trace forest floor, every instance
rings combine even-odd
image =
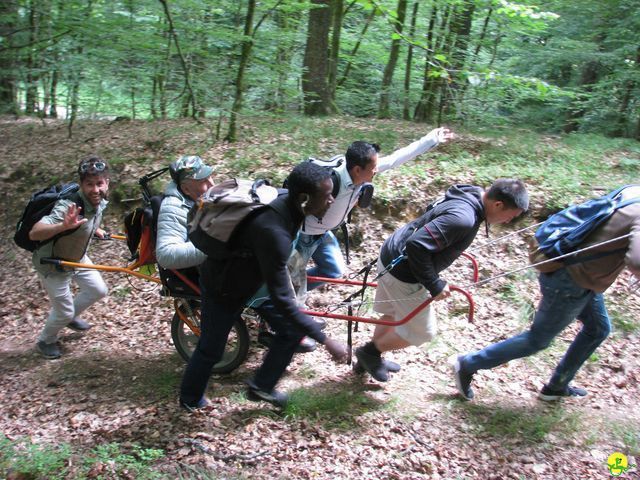
[[[14,246],[11,232],[30,192],[60,180],[73,180],[74,165],[85,154],[94,150],[114,162],[112,185],[116,198],[105,221],[109,231],[121,231],[121,216],[135,194],[135,178],[172,160],[179,153],[196,151],[226,172],[239,168],[237,159],[256,145],[288,140],[254,136],[233,146],[207,141],[208,131],[189,122],[86,122],[79,124],[71,140],[61,122],[5,119],[0,119],[0,177],[2,196],[2,270],[0,282],[0,429],[16,455],[33,456],[33,445],[71,449],[58,471],[61,478],[432,479],[444,478],[513,479],[577,479],[608,478],[607,457],[622,451],[633,465],[640,460],[640,345],[639,338],[640,296],[628,288],[632,278],[625,272],[606,294],[615,330],[579,373],[574,383],[588,390],[589,396],[550,404],[537,400],[537,394],[580,326],[573,324],[545,352],[475,375],[475,401],[460,401],[448,363],[455,354],[474,350],[525,329],[539,296],[535,274],[530,270],[471,288],[475,302],[475,322],[469,323],[465,298],[457,296],[438,306],[439,335],[431,344],[390,355],[403,369],[384,384],[354,374],[350,366],[334,364],[324,349],[296,355],[279,388],[293,394],[292,406],[282,414],[267,404],[248,402],[244,396],[244,382],[258,365],[265,350],[256,343],[254,330],[248,360],[232,374],[212,377],[208,392],[214,407],[192,415],[178,408],[177,391],[184,365],[171,343],[172,304],[150,283],[107,272],[110,295],[87,311],[85,318],[95,326],[88,333],[61,332],[62,359],[46,361],[33,348],[48,311],[48,301],[31,266],[30,255]],[[359,212],[353,222],[352,273],[375,257],[384,239],[447,184],[461,180],[441,174],[437,184],[409,184],[411,191],[391,207],[376,204],[373,214]],[[526,241],[521,234],[482,249],[486,237],[480,233],[471,248],[479,263],[481,280],[526,264]],[[123,243],[94,242],[89,253],[95,263],[124,265],[128,252]],[[334,306],[349,292],[343,288],[325,287],[312,294],[308,303],[318,309]],[[443,275],[453,285],[470,286],[472,265],[462,258]],[[379,129],[404,130],[397,143],[419,136],[419,127],[401,122],[378,123]],[[492,230],[492,239],[539,221],[529,216],[510,226]],[[271,169],[267,158],[255,158],[247,169],[252,176]],[[343,321],[330,320],[327,330],[345,341],[347,332]],[[354,335],[355,346],[368,341],[373,329],[363,323]],[[162,450],[160,458],[136,470],[152,449]],[[323,148],[340,152],[346,146],[328,138]],[[533,196],[533,211],[545,210],[545,198]],[[366,131],[365,120],[353,119],[350,128]],[[462,133],[457,142],[477,141],[478,137]],[[427,169],[435,152],[419,159]],[[640,478],[633,468],[621,478]],[[287,165],[284,161],[276,170],[281,179]]]

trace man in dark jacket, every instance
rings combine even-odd
[[[324,345],[336,362],[345,359],[348,351],[343,344],[326,336],[315,321],[300,311],[296,303],[287,268],[287,261],[291,253],[293,241],[306,214],[321,218],[333,202],[331,177],[327,170],[309,162],[303,162],[291,172],[288,182],[289,192],[276,198],[270,205],[241,226],[238,232],[234,233],[233,248],[251,254],[233,257],[220,261],[209,256],[200,267],[202,294],[202,322],[199,342],[188,364],[182,380],[180,399],[181,406],[190,411],[207,406],[209,402],[204,395],[212,367],[221,359],[231,327],[241,313],[247,300],[257,291],[263,282],[267,285],[271,300],[269,306],[255,308],[277,334],[254,378],[248,382],[247,398],[256,401],[266,401],[280,407],[286,406],[287,395],[274,389],[289,364],[300,340],[307,335]]]
[[[458,185],[450,187],[444,197],[433,203],[421,217],[395,231],[383,244],[378,262],[378,272],[382,270],[396,259],[405,256],[388,273],[380,277],[376,291],[375,311],[383,314],[382,320],[399,322],[417,307],[430,297],[438,301],[451,295],[447,283],[439,274],[452,264],[473,241],[482,222],[489,224],[507,223],[528,209],[528,195],[525,185],[519,180],[499,179],[486,191],[480,187],[467,185]],[[426,307],[407,323],[397,326],[377,325],[372,340],[355,351],[358,363],[355,371],[366,371],[379,381],[387,381],[389,372],[398,371],[400,366],[381,357],[382,352],[406,348],[411,345],[417,346],[433,339],[436,333],[436,319],[432,308]]]

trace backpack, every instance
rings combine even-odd
[[[188,216],[189,238],[198,249],[205,253],[208,257],[216,259],[226,259],[232,256],[247,256],[246,252],[240,252],[234,249],[232,245],[235,233],[239,227],[278,197],[278,190],[270,185],[266,180],[255,180],[229,179],[210,188],[191,209]]]
[[[149,197],[148,202],[143,207],[138,207],[124,217],[124,227],[127,245],[131,254],[130,261],[135,260],[139,266],[155,263],[155,245],[157,234],[157,222],[160,205],[165,195],[160,194]]]
[[[577,205],[571,206],[551,216],[536,230],[533,250],[530,254],[531,263],[536,263],[568,254],[576,250],[588,236],[592,232],[606,221],[619,209],[640,201],[640,197],[622,200],[621,192],[626,188],[635,185],[625,185],[608,194]],[[552,272],[565,266],[589,261],[619,252],[619,248],[612,251],[600,252],[584,257],[575,257],[545,264],[536,267],[540,272]]]
[[[73,200],[79,207],[85,208],[79,193],[79,185],[73,181],[71,183],[61,184],[50,186],[32,194],[16,226],[16,231],[14,235],[14,241],[19,247],[32,252],[42,245],[52,241],[66,234],[72,233],[72,231],[64,232],[49,239],[41,242],[29,239],[29,234],[34,225],[51,212],[55,204],[58,200],[65,199]]]

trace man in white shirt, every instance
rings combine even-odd
[[[334,169],[339,179],[340,187],[333,203],[322,219],[310,216],[306,216],[296,247],[305,262],[312,258],[317,266],[307,270],[307,275],[334,278],[340,278],[346,269],[345,262],[336,238],[332,231],[343,223],[357,202],[363,185],[372,181],[376,174],[399,166],[434,148],[441,143],[454,138],[453,132],[446,128],[437,128],[413,143],[394,152],[390,155],[378,158],[379,147],[375,144],[359,141],[352,143],[346,153],[344,162]],[[311,289],[321,285],[318,283],[310,283],[307,288]]]

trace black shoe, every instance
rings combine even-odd
[[[56,342],[47,344],[43,341],[38,341],[36,345],[37,350],[47,359],[56,359],[61,357],[61,353],[59,348]]]
[[[401,370],[401,366],[397,363],[383,358],[382,363],[384,367],[388,372],[392,373],[396,373]],[[365,372],[364,368],[361,366],[359,362],[355,362],[353,368],[355,373],[360,374]]]
[[[474,397],[474,393],[470,386],[473,377],[473,373],[465,372],[462,368],[461,364],[461,360],[464,356],[458,356],[454,362],[451,365],[453,371],[458,392],[462,395],[465,400],[472,400]]]
[[[252,380],[247,381],[248,386],[247,393],[247,399],[254,401],[264,401],[282,409],[286,408],[289,399],[286,393],[277,391],[275,389],[269,392],[259,389]]]
[[[366,371],[376,380],[380,382],[386,382],[389,378],[387,369],[383,366],[383,360],[381,356],[370,355],[363,350],[363,346],[356,349],[355,354],[359,365]]]
[[[296,353],[305,353],[314,351],[317,347],[317,342],[313,339],[309,337],[303,337],[297,346],[295,350]]]
[[[563,390],[553,390],[549,388],[545,385],[539,394],[539,398],[544,401],[555,401],[560,399],[563,397],[585,397],[588,393],[586,390],[581,388],[568,386]]]
[[[76,318],[69,323],[68,322],[67,327],[75,331],[82,332],[86,331],[92,328],[92,325],[85,321],[79,318]]]
[[[207,407],[211,405],[211,403],[206,397],[202,397],[197,403],[198,404],[192,405],[187,403],[181,399],[179,401],[180,406],[188,412],[192,413]]]

